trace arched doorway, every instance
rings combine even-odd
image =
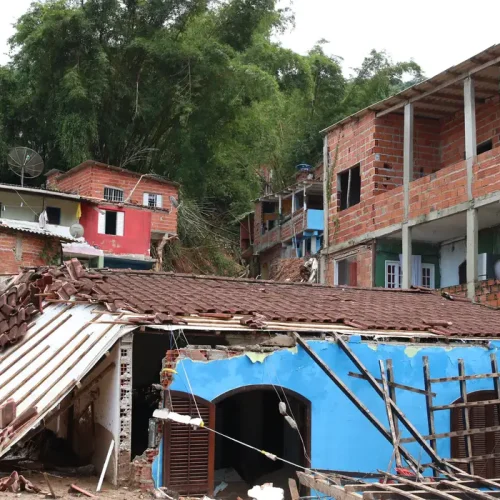
[[[216,407],[216,430],[221,433],[227,435],[303,467],[309,467],[311,450],[310,438],[310,402],[298,393],[284,388],[266,385],[253,385],[243,387],[224,394],[214,400]],[[217,497],[230,499],[245,495],[249,487],[269,482],[275,486],[283,488],[288,498],[288,478],[296,478],[295,472],[297,468],[279,460],[274,461],[251,449],[218,435],[216,437],[214,462],[216,478],[228,483],[227,490]],[[294,419],[298,429],[293,429],[279,412],[279,401],[285,403],[288,415]],[[224,476],[224,471],[231,471],[229,478]]]
[[[500,453],[500,431],[496,431],[471,435],[471,457],[478,457],[498,453]],[[500,426],[498,406],[490,404],[470,407],[469,412],[470,429]],[[500,458],[489,458],[487,459],[477,459],[473,461],[474,467],[474,474],[488,478],[495,478],[500,477]],[[466,436],[451,437],[451,458],[463,459],[467,458]],[[460,431],[465,430],[465,427],[462,408],[452,408],[451,413],[450,431]],[[467,395],[467,401],[470,402],[493,400],[497,399],[497,395],[496,391],[490,390],[484,390],[471,393]],[[455,464],[467,472],[467,464],[460,463]],[[463,402],[461,397],[455,403]]]
[[[219,432],[304,467],[310,467],[311,443],[310,421],[311,405],[307,399],[291,390],[267,385],[255,385],[240,388],[221,395],[212,402],[196,397],[196,405],[191,394],[177,391],[165,392],[165,405],[175,412],[184,415],[197,416],[199,410],[206,426]],[[216,496],[221,499],[232,500],[242,495],[246,498],[248,488],[266,482],[272,482],[275,486],[282,487],[288,497],[288,478],[295,477],[296,468],[279,461],[274,461],[255,451],[205,429],[193,429],[186,425],[165,421],[164,426],[164,455],[163,468],[164,486],[184,495],[205,494],[212,495],[214,487],[227,482],[227,487]],[[298,431],[290,427],[279,411],[279,401],[286,403],[287,412],[297,423]]]

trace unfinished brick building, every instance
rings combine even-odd
[[[364,109],[324,130],[324,191],[331,194],[325,197],[325,244],[322,272],[323,281],[330,284],[403,288],[421,286],[435,288],[465,285],[471,298],[476,296],[477,281],[500,278],[500,221],[498,203],[500,199],[500,109],[499,80],[500,46],[496,45],[472,58],[394,96]]]

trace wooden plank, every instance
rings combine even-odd
[[[410,433],[428,454],[432,458],[434,462],[445,465],[443,461],[422,437],[422,436],[400,409],[393,401],[389,401],[392,408],[399,419],[408,430]],[[383,398],[383,394],[379,385],[341,337],[338,333],[333,333],[339,345],[359,370],[367,375],[368,380],[379,396]]]
[[[394,496],[395,493],[397,498],[399,496],[413,500],[421,500],[421,497],[409,491],[401,490],[392,486],[393,485],[378,483],[374,483],[374,486],[385,491],[391,492]],[[363,493],[363,498],[371,498],[370,492],[366,492],[369,494]]]
[[[395,498],[395,493],[387,491],[368,491],[363,494],[363,499],[380,500],[392,499]],[[446,490],[447,493],[451,495],[455,499],[466,500],[470,500],[471,496],[469,494],[459,490]],[[425,490],[418,490],[412,490],[412,493],[418,495],[422,499],[428,499],[432,500],[436,499],[436,493]],[[491,495],[496,498],[500,498],[500,492],[487,492]]]
[[[465,431],[469,431],[471,429],[470,424],[470,413],[468,407],[464,407],[462,410]],[[470,434],[465,435],[465,441],[466,455],[471,457],[472,453],[472,442]],[[460,391],[463,402],[467,404],[467,397],[466,380],[460,380]],[[458,364],[459,376],[465,376],[465,368],[463,359],[459,359]],[[468,471],[470,474],[474,474],[474,466],[473,462],[469,462],[468,467]]]
[[[451,488],[456,489],[463,491],[473,497],[486,500],[491,500],[495,498],[495,497],[485,492],[483,492],[478,489],[471,488],[460,483],[461,482],[444,480],[439,484],[445,484]]]
[[[483,477],[475,475],[471,475],[464,473],[457,473],[458,476],[464,476],[468,478],[464,480],[460,480],[461,483],[470,486],[474,485],[474,483],[480,483],[491,488],[497,488],[500,492],[500,479],[487,479]]]
[[[435,434],[435,428],[434,417],[433,413],[431,409],[433,404],[432,385],[431,386],[430,369],[427,355],[425,356],[423,358],[423,370],[424,386],[426,393],[426,411],[428,424],[429,434],[431,435]],[[437,454],[437,443],[435,439],[429,439],[432,448]],[[437,470],[433,468],[433,474],[436,478],[439,474]]]
[[[334,383],[341,391],[375,427],[394,447],[391,435],[378,419],[374,416],[352,392],[344,383],[308,345],[297,332],[292,332],[297,342],[305,351],[309,356]],[[410,465],[411,463],[416,471],[418,468],[416,460],[403,448],[398,444],[401,454]]]
[[[446,459],[446,462],[457,463],[468,463],[472,461],[483,460],[498,458],[500,458],[500,452],[498,453],[494,453],[480,456],[476,456],[464,458],[450,458]]]
[[[393,411],[390,404],[389,400],[391,399],[389,393],[389,388],[387,382],[383,360],[379,360],[380,371],[383,387],[384,401],[390,429],[391,434],[394,445],[394,454],[397,467],[402,467],[402,462],[400,453],[397,445],[399,442],[399,436],[395,425]]]
[[[300,497],[296,481],[294,479],[290,478],[289,477],[288,482],[291,498],[291,500],[299,500]]]
[[[298,471],[296,473],[301,484],[311,489],[324,494],[337,500],[358,500],[362,498],[360,495],[346,492],[342,487],[328,483],[325,479],[314,477],[308,474]]]
[[[390,388],[396,388],[420,394],[425,395],[427,394],[425,390],[420,389],[413,387],[397,383],[393,381],[391,382],[389,375],[389,365],[387,366],[388,378],[388,383]],[[364,380],[367,380],[367,377],[365,375],[353,372],[348,372],[348,376]],[[383,382],[379,377],[374,379],[381,384]],[[436,396],[436,392],[431,395]],[[387,360],[388,362],[392,360]]]
[[[463,403],[456,403],[445,405],[432,407],[431,410],[435,411],[446,410],[454,408],[473,407],[488,406],[486,405],[500,404],[500,399],[496,399],[492,400],[488,400],[478,401]]]
[[[449,500],[455,500],[455,497],[449,493],[437,490],[436,487],[429,486],[424,483],[420,482],[417,484],[416,482],[398,475],[398,476],[388,473],[387,472],[386,476],[391,479],[398,481],[403,484],[411,485],[415,487],[415,489],[422,489],[429,492],[433,493],[436,497],[443,498]]]
[[[495,432],[500,431],[500,425],[498,426],[494,426],[482,428],[474,428],[467,431],[464,430],[460,431],[453,431],[444,433],[440,433],[429,435],[424,435],[423,438],[427,440],[433,439],[437,439],[455,437],[460,437],[468,435],[472,435],[483,434],[489,432]],[[415,438],[411,437],[399,439],[401,443],[406,443],[415,442]]]
[[[498,366],[497,357],[495,353],[491,353],[490,357],[491,363],[492,374],[498,374]],[[500,400],[500,382],[498,378],[498,377],[493,379],[494,384],[494,388],[498,399]],[[499,420],[500,418],[500,404],[497,408],[497,413]]]
[[[405,104],[418,101],[434,93],[444,89],[453,84],[461,81],[470,76],[491,66],[498,64],[500,61],[500,56],[488,62],[478,66],[475,68],[467,72],[465,72],[447,81],[442,83],[431,89],[417,96],[412,97],[378,113],[376,116],[379,117],[389,114],[405,106]]]
[[[437,383],[454,382],[462,380],[476,380],[492,378],[500,378],[500,373],[484,373],[486,374],[467,375],[461,376],[449,377],[430,379],[430,383]]]

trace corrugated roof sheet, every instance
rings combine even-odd
[[[103,306],[95,304],[50,304],[44,311],[31,325],[22,341],[6,350],[0,361],[0,406],[10,399],[15,400],[17,407],[17,418],[11,425],[0,431],[0,456],[4,454],[32,428],[46,416],[75,387],[97,362],[113,345],[119,337],[132,330],[135,326],[95,323],[96,319],[100,321],[113,321],[117,317],[108,314]]]
[[[44,228],[40,227],[39,223],[35,222],[24,221],[9,219],[0,219],[0,228],[3,227],[20,231],[50,237],[55,237],[63,240],[77,242],[84,242],[83,238],[78,239],[71,236],[69,227],[51,224],[46,224]]]

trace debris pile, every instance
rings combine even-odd
[[[10,476],[0,479],[0,492],[11,492],[16,493],[25,491],[33,493],[40,493],[41,489],[34,485],[22,475],[19,475],[15,470]]]

